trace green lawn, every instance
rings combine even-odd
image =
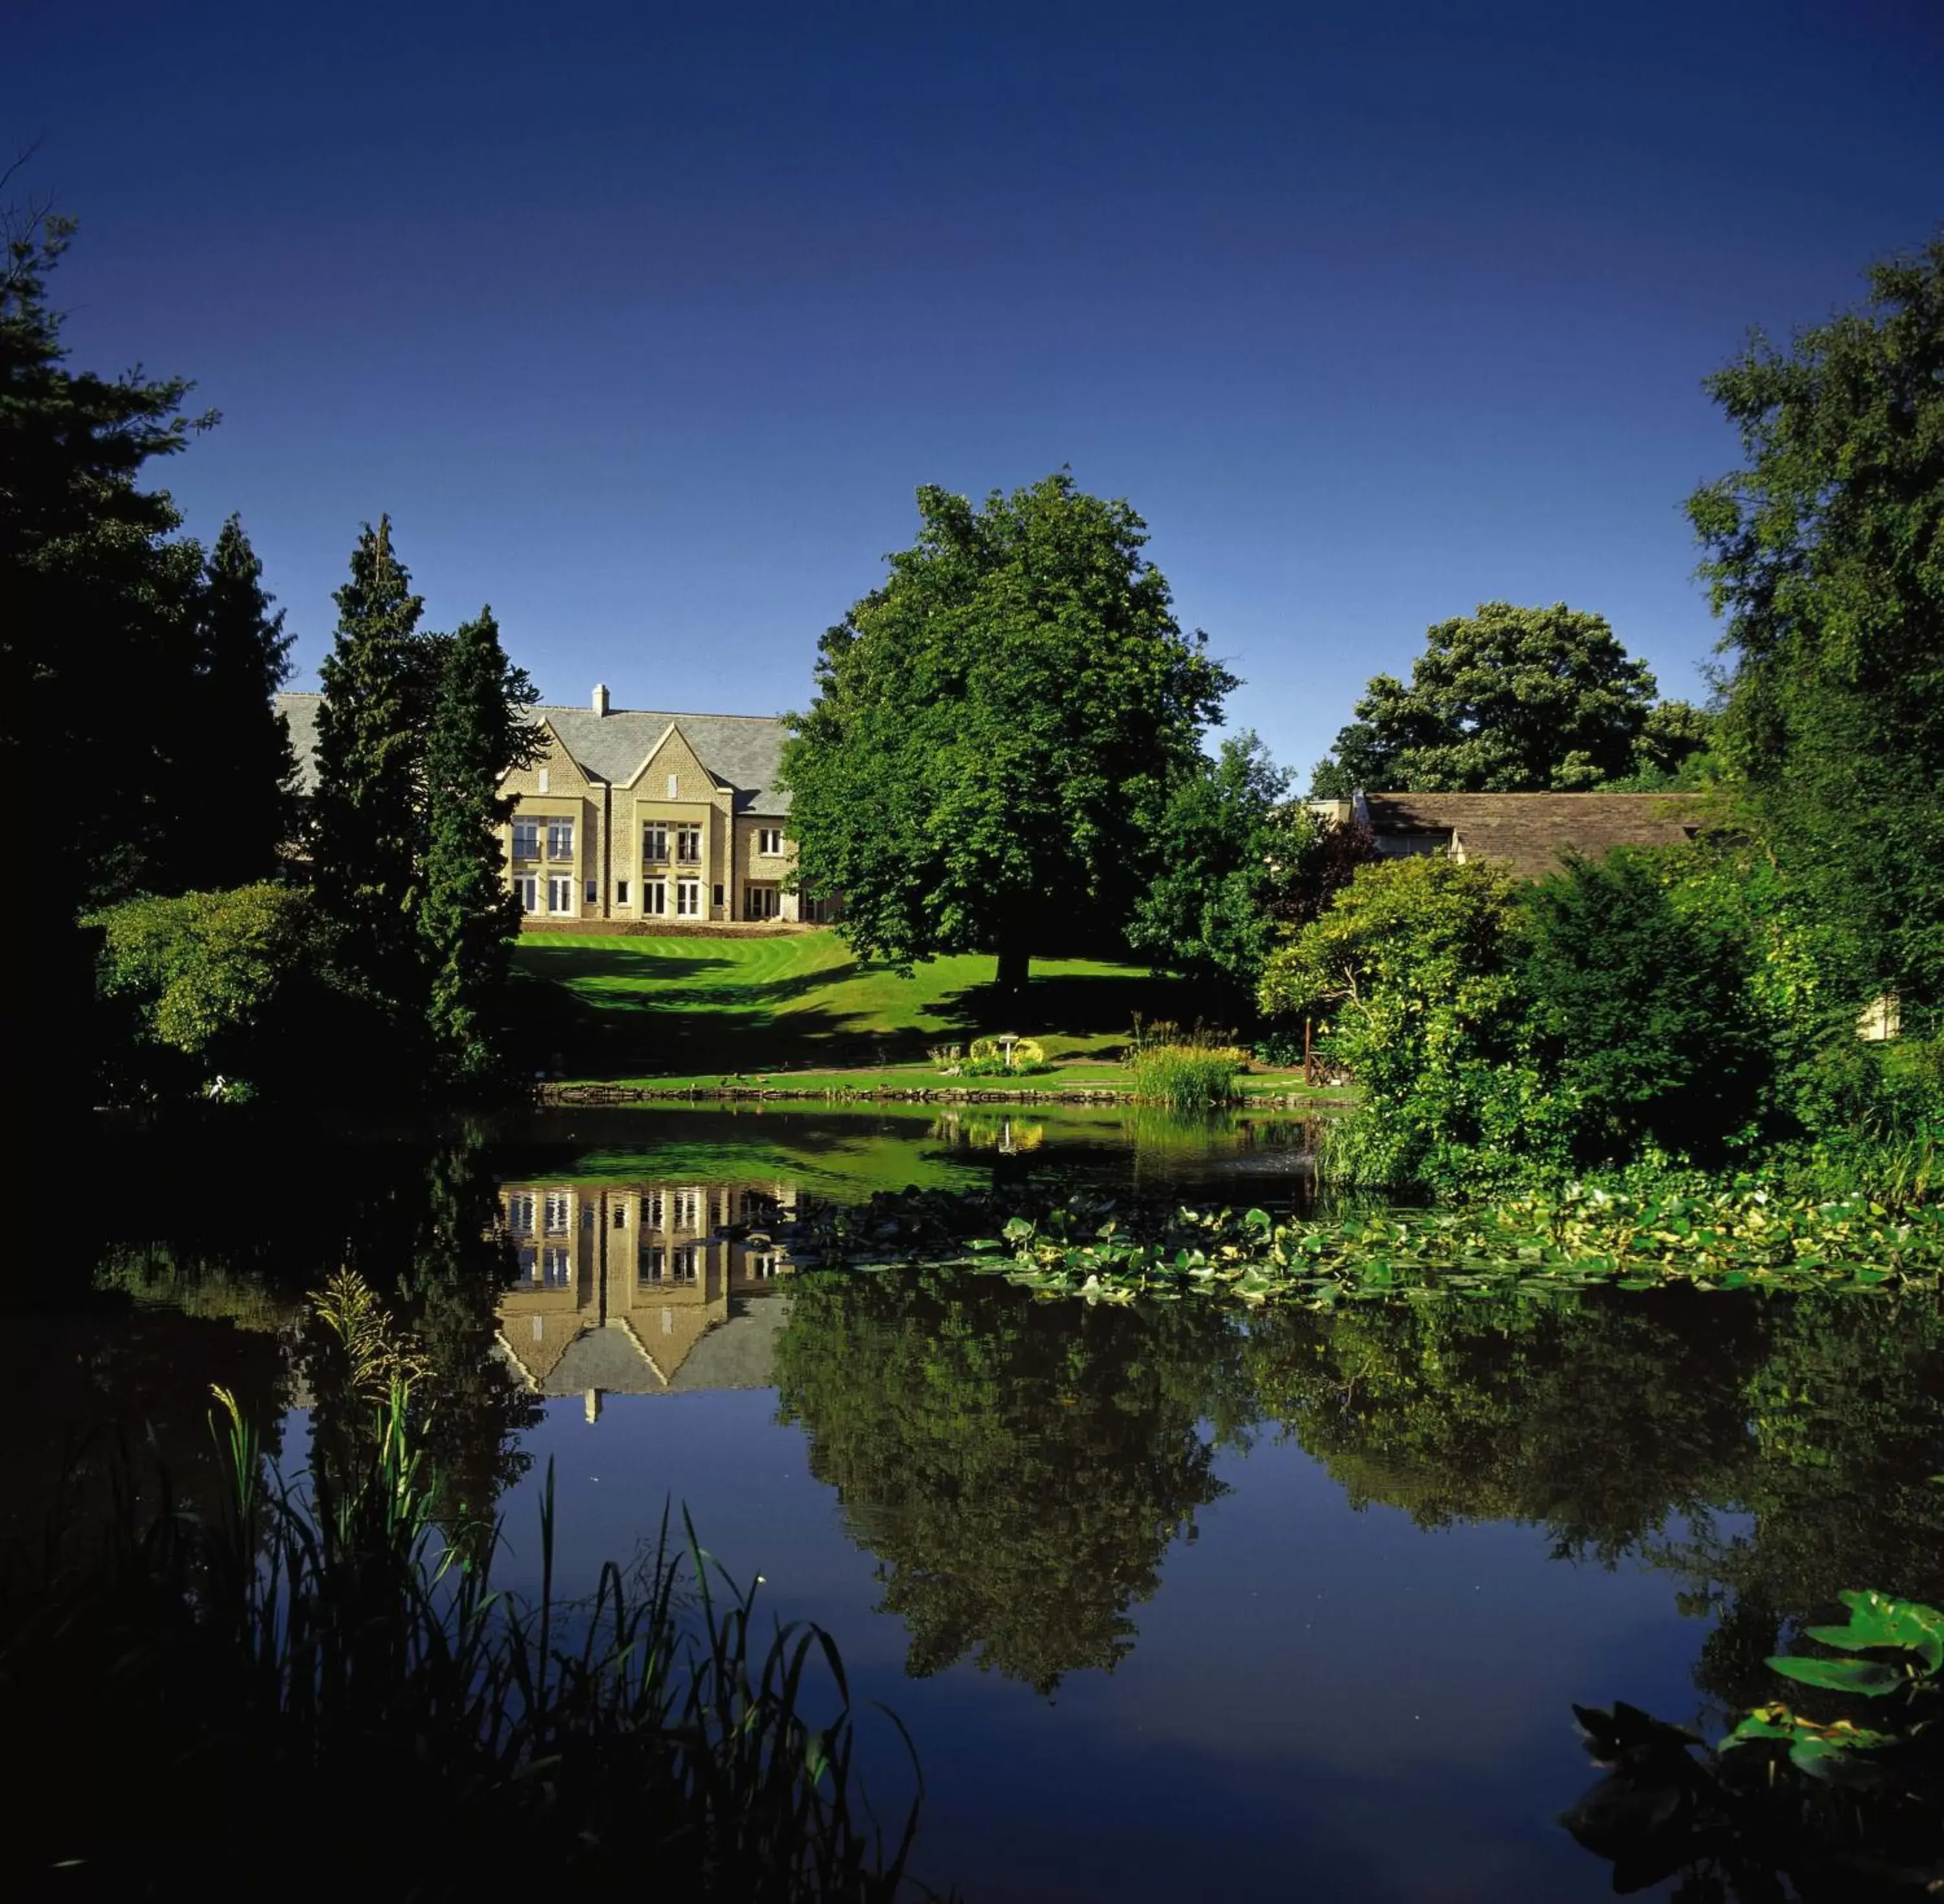
[[[1038,1038],[1059,1069],[1033,1085],[1124,1085],[1124,1073],[1100,1064],[1101,1054],[1118,1055],[1135,1015],[1194,1021],[1200,1012],[1194,990],[1181,982],[1157,980],[1142,968],[1080,959],[1035,963],[1024,1004],[1001,1012],[992,989],[990,956],[951,956],[918,965],[909,979],[856,960],[832,931],[767,937],[705,939],[537,934],[522,938],[515,952],[519,1003],[536,1066],[584,1080],[662,1080],[715,1085],[735,1074],[805,1084],[810,1076],[828,1079],[827,1088],[854,1087],[861,1069],[909,1084],[941,1082],[924,1059],[927,1047],[998,1030]]]

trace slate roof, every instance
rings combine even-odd
[[[789,796],[775,786],[788,727],[775,717],[696,714],[615,709],[601,717],[583,706],[541,706],[532,710],[535,718],[544,717],[580,767],[591,777],[618,786],[629,785],[672,724],[678,727],[701,763],[718,779],[735,789],[734,811],[761,817],[781,817],[789,813]],[[319,694],[281,693],[276,703],[286,716],[299,766],[300,792],[314,791],[316,777],[314,759]]]
[[[1693,838],[1693,823],[1684,817],[1685,801],[1666,794],[1542,793],[1494,794],[1386,792],[1363,796],[1380,853],[1400,854],[1454,847],[1467,860],[1490,859],[1506,864],[1521,877],[1536,878],[1556,869],[1568,850],[1596,859],[1615,846],[1681,844]]]
[[[702,764],[718,779],[736,789],[735,812],[778,817],[789,812],[789,796],[774,786],[788,728],[780,718],[614,709],[599,716],[585,706],[541,706],[534,712],[546,718],[584,772],[619,786],[629,784],[671,725],[677,726]]]

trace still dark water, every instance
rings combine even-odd
[[[1826,1616],[1839,1589],[1869,1584],[1934,1601],[1943,1592],[1944,1333],[1934,1304],[1873,1295],[1795,1300],[1678,1293],[1538,1305],[1510,1298],[1240,1318],[1176,1306],[1142,1311],[1043,1303],[983,1277],[799,1270],[789,1250],[792,1211],[892,1186],[1014,1182],[1049,1169],[1204,1201],[1302,1202],[1302,1127],[967,1111],[959,1114],[575,1112],[471,1140],[157,1159],[134,1149],[103,1167],[81,1219],[90,1269],[17,1317],[13,1524],[26,1523],[74,1427],[103,1413],[149,1423],[195,1486],[210,1382],[235,1388],[296,1466],[309,1430],[298,1340],[303,1292],[353,1261],[418,1321],[432,1358],[442,1459],[507,1518],[503,1583],[534,1584],[541,1480],[554,1472],[561,1571],[571,1589],[651,1538],[668,1501],[688,1506],[706,1546],[782,1617],[817,1619],[839,1641],[857,1696],[893,1707],[917,1743],[928,1790],[916,1869],[974,1900],[1309,1897],[1355,1900],[1589,1899],[1608,1894],[1610,1873],[1555,1822],[1592,1779],[1568,1709],[1623,1699],[1712,1733],[1726,1706],[1773,1694],[1762,1662],[1792,1624]],[[867,1724],[874,1779],[894,1801],[909,1782],[889,1724]]]

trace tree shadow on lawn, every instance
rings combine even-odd
[[[910,1063],[922,1060],[931,1047],[998,1030],[1038,1036],[1086,1037],[1127,1032],[1137,1012],[1148,1017],[1193,1016],[1181,983],[1135,974],[1063,975],[1030,978],[1024,1000],[1008,1000],[992,982],[967,986],[916,1009],[915,1024],[881,1029],[858,1023],[859,1014],[823,1007],[785,1010],[793,1001],[872,970],[855,960],[771,980],[739,985],[731,978],[737,961],[720,957],[632,958],[616,947],[522,946],[516,1000],[531,1067],[591,1079],[684,1075],[747,1075]]]

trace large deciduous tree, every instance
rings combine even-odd
[[[340,614],[332,651],[321,666],[311,840],[315,881],[321,911],[338,937],[337,958],[346,981],[389,1017],[415,1020],[423,1006],[417,921],[424,834],[425,752],[438,679],[438,644],[417,629],[423,605],[392,547],[388,516],[364,527],[351,558],[351,580],[334,595]]]
[[[1315,797],[1346,798],[1355,789],[1438,792],[1585,791],[1651,771],[1670,771],[1706,740],[1705,722],[1684,703],[1658,703],[1656,683],[1646,664],[1629,656],[1604,617],[1564,605],[1526,608],[1501,601],[1481,604],[1475,615],[1433,625],[1408,685],[1388,675],[1375,676],[1312,780]]]
[[[417,924],[428,970],[427,1026],[436,1064],[450,1081],[463,1085],[484,1082],[502,1062],[495,1034],[520,912],[505,878],[505,852],[499,831],[514,804],[500,791],[505,773],[536,758],[541,737],[522,715],[537,697],[525,672],[508,661],[490,607],[456,631],[447,647],[427,744],[426,844]]]
[[[1908,1012],[1944,999],[1944,236],[1917,255],[1875,266],[1866,306],[1800,333],[1785,353],[1758,336],[1742,356],[1709,380],[1709,390],[1741,433],[1745,466],[1697,491],[1688,502],[1733,668],[1723,721],[1723,748],[1758,825],[1787,875],[1824,920],[1841,922],[1850,944],[1844,987],[1850,1002],[1888,986],[1902,993]]]
[[[797,720],[784,763],[803,886],[844,897],[843,933],[859,952],[901,963],[946,952],[995,952],[1001,989],[1017,991],[1033,951],[1121,931],[1152,868],[1158,826],[1173,786],[1195,769],[1200,738],[1235,681],[1175,620],[1165,579],[1143,555],[1146,526],[1129,505],[1085,495],[1063,472],[983,506],[930,486],[918,492],[922,531],[914,546],[890,558],[890,576],[822,638],[814,706]]]

